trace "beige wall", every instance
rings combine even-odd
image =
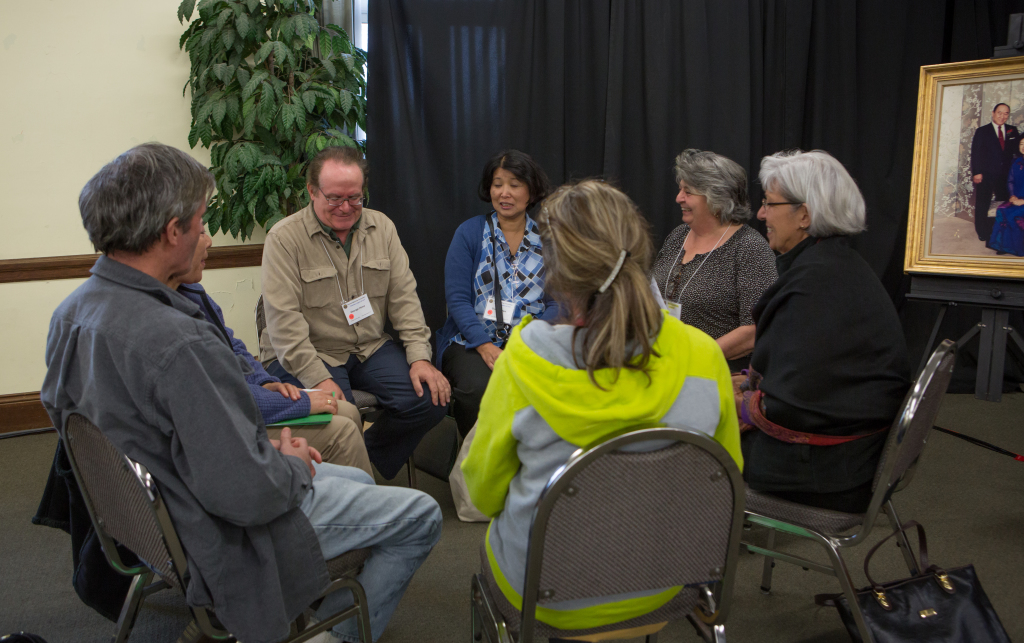
[[[188,150],[189,98],[181,94],[189,72],[188,54],[178,49],[178,40],[185,27],[175,19],[179,0],[111,0],[87,4],[79,0],[51,0],[36,2],[0,2],[0,100],[0,259],[8,259],[90,253],[94,252],[81,225],[76,199],[83,184],[105,163],[135,144],[156,140],[190,152],[203,163],[210,162],[207,149]],[[46,331],[52,311],[82,280],[0,284],[0,317],[4,331],[0,342],[5,368],[0,369],[0,394],[39,390],[45,372],[44,353]],[[223,308],[228,323],[252,350],[257,347],[251,314],[260,290],[258,267],[208,271],[203,283]],[[234,245],[240,241],[218,235],[214,245]],[[263,241],[260,229],[250,243]]]

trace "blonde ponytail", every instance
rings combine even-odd
[[[588,180],[560,188],[543,201],[537,218],[544,246],[546,277],[545,287],[561,305],[563,310],[572,311],[573,321],[587,329],[582,346],[582,361],[595,385],[594,371],[604,368],[638,370],[646,373],[662,317],[651,291],[647,274],[654,253],[648,225],[633,202],[619,190],[601,181]]]

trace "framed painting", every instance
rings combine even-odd
[[[921,70],[905,265],[906,272],[1024,279],[1024,57],[924,66]]]

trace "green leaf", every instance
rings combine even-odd
[[[270,231],[273,227],[275,225],[286,218],[286,214],[280,212],[269,219],[266,222],[263,226],[265,230]]]
[[[273,44],[275,56],[279,65],[284,65],[287,61],[293,68],[295,65],[294,57],[290,49],[283,43],[275,40]]]
[[[347,90],[340,90],[340,99],[341,107],[342,111],[346,114],[352,110],[353,102],[353,98],[352,93]]]
[[[232,123],[232,124],[236,126],[240,115],[240,110],[239,101],[237,96],[231,96],[226,99],[226,105],[227,115]]]
[[[288,104],[281,105],[281,109],[280,112],[283,128],[286,134],[293,126],[295,117],[292,111],[292,106]]]
[[[248,15],[240,12],[235,21],[235,27],[240,37],[244,39],[248,37],[250,30],[254,28]]]
[[[272,92],[264,91],[262,94],[261,99],[257,107],[257,113],[259,121],[262,125],[268,129],[272,127],[273,121],[278,111],[278,107],[276,103]]]
[[[221,37],[221,41],[226,49],[230,49],[234,45],[235,41],[236,32],[232,29],[228,28],[223,31]]]
[[[260,5],[260,0],[245,0],[246,7],[247,7],[250,13],[255,13],[258,9]]]
[[[275,41],[266,41],[260,48],[254,56],[254,63],[258,65],[262,63],[274,50]]]
[[[321,60],[321,63],[327,72],[331,79],[337,78],[337,71],[335,65],[329,60]]]
[[[315,111],[316,104],[316,100],[317,96],[315,92],[311,91],[306,91],[301,93],[301,99],[305,107],[307,112],[312,113]]]
[[[330,35],[325,29],[319,33],[320,57],[322,59],[329,59],[332,57],[333,49],[333,43]]]
[[[233,13],[230,8],[224,8],[220,13],[217,20],[216,25],[218,31],[223,29],[224,27],[233,15]]]
[[[198,128],[197,124],[193,123],[188,136],[188,140],[190,148],[194,148],[198,142],[199,137]]]
[[[251,77],[250,73],[245,67],[239,66],[236,72],[236,77],[240,86],[244,88],[248,83]]]
[[[212,131],[209,121],[205,121],[199,124],[199,136],[204,147],[209,147],[211,143]]]
[[[351,54],[342,54],[341,57],[346,67],[350,73],[356,73],[356,68],[354,59]]]
[[[230,218],[230,222],[229,231],[233,237],[237,238],[241,229],[241,224],[245,213],[232,212],[232,216]]]
[[[219,128],[227,112],[227,105],[225,100],[221,99],[214,104],[212,112],[213,121]]]
[[[246,100],[252,96],[261,83],[269,77],[269,72],[265,70],[260,70],[253,74],[252,76],[243,88],[241,96],[243,100]]]
[[[186,20],[190,20],[195,6],[195,0],[182,0],[177,10],[177,14],[180,24]]]
[[[227,82],[224,78],[225,72],[228,66],[224,63],[219,63],[212,66],[211,71],[215,77],[223,82]]]

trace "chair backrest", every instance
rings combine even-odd
[[[537,604],[592,598],[681,586],[712,586],[723,583],[718,615],[723,621],[728,611],[742,528],[745,490],[738,467],[726,450],[706,435],[688,430],[664,428],[636,428],[576,453],[550,479],[536,507],[530,532],[522,612],[522,633],[532,632]]]
[[[921,455],[950,381],[955,362],[956,343],[945,339],[934,351],[905,398],[904,403],[891,428],[873,482],[874,494],[866,514],[873,517],[881,507],[891,496],[897,486]],[[865,528],[871,530],[871,520],[865,520]]]
[[[254,311],[256,328],[257,346],[260,343],[263,330],[266,328],[266,319],[264,305],[263,295],[261,294],[258,300]]]
[[[72,414],[61,434],[73,472],[105,554],[112,567],[125,574],[135,574],[143,570],[124,565],[117,554],[113,539],[131,550],[168,584],[184,592],[184,578],[187,565],[184,553],[154,480],[145,468],[123,454],[84,416]]]

